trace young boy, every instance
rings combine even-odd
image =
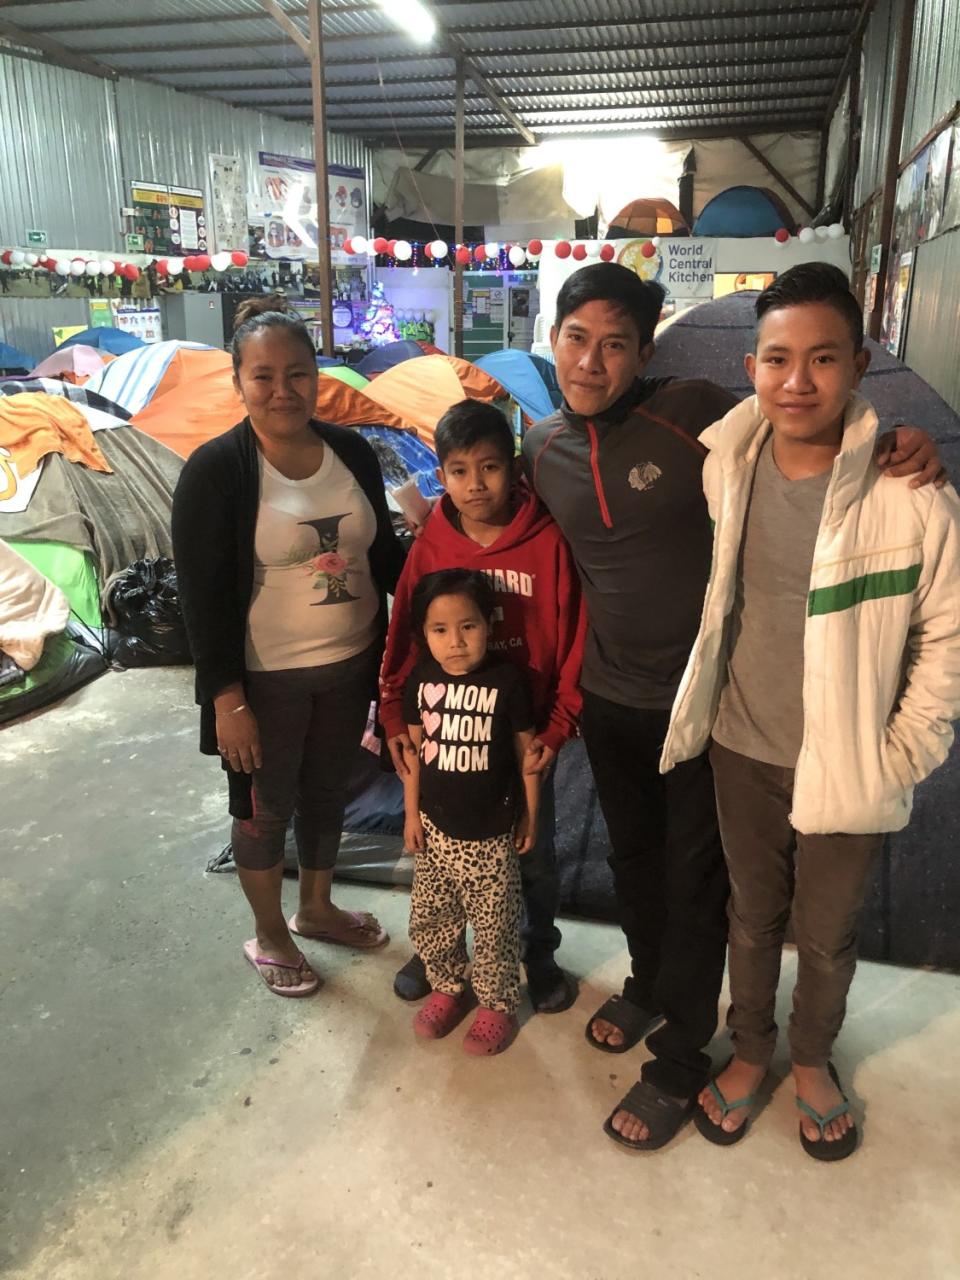
[[[409,618],[412,591],[424,574],[450,568],[481,570],[494,589],[497,607],[490,643],[491,652],[525,670],[529,681],[536,721],[535,760],[543,777],[537,842],[520,862],[525,914],[522,937],[529,990],[536,1011],[558,1012],[572,1005],[577,990],[553,959],[561,936],[554,923],[559,893],[554,840],[554,798],[551,765],[562,744],[575,735],[581,707],[579,680],[585,625],[577,574],[565,541],[543,505],[526,487],[518,484],[512,431],[502,412],[492,406],[468,399],[449,409],[436,426],[435,446],[440,464],[437,474],[446,490],[412,548],[397,587],[382,670],[380,717],[399,776],[406,776],[405,753],[414,753],[403,712],[403,688],[418,658]],[[430,990],[420,958],[416,955],[396,974],[395,991],[404,999],[419,999]]]
[[[876,414],[856,390],[869,362],[859,308],[841,271],[813,262],[784,272],[757,300],[756,352],[745,359],[756,393],[702,436],[711,451],[704,465],[704,488],[715,526],[715,550],[700,630],[674,705],[661,763],[662,772],[701,751],[711,736],[720,826],[731,883],[729,953],[731,1061],[699,1096],[695,1123],[710,1141],[726,1146],[744,1137],[753,1096],[766,1074],[776,1043],[775,1002],[785,930],[791,920],[799,957],[789,1037],[803,1148],[820,1161],[845,1158],[857,1147],[857,1129],[830,1057],[854,971],[857,918],[883,834],[908,824],[914,787],[944,761],[953,737],[951,722],[960,712],[960,504],[952,488],[910,488],[907,480],[884,480],[875,460]]]

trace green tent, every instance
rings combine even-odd
[[[319,373],[323,376],[333,377],[359,390],[365,389],[369,384],[369,380],[348,366],[331,366],[319,368]]]

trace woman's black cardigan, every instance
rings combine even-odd
[[[173,498],[172,535],[181,605],[196,672],[196,698],[201,707],[200,752],[218,755],[213,697],[229,685],[246,679],[245,650],[247,619],[253,590],[254,540],[260,497],[260,485],[257,444],[248,418],[226,433],[203,444],[185,463]],[[386,594],[393,593],[406,555],[390,521],[379,463],[370,444],[356,431],[313,420],[310,425],[353,475],[370,502],[376,517],[376,534],[368,553],[372,576],[379,595],[378,642],[382,647],[387,621]],[[241,818],[251,817],[250,776],[229,771],[231,815]]]

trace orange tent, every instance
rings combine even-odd
[[[678,232],[689,235],[689,229],[680,211],[668,200],[661,198],[635,200],[623,208],[610,222],[610,228],[619,228],[639,236],[672,235]]]
[[[231,362],[222,352],[182,352],[183,355],[219,355],[221,367],[212,367],[195,377],[179,378],[170,391],[155,394],[146,406],[132,417],[132,423],[186,459],[202,443],[228,430],[245,416],[245,410],[233,386]],[[319,378],[316,413],[319,419],[345,426],[380,425],[412,431],[413,426],[395,414],[370,401],[364,393],[336,379]]]
[[[421,440],[432,448],[437,421],[448,408],[466,398],[488,402],[507,398],[508,394],[496,380],[472,363],[449,355],[436,354],[401,362],[387,370],[372,381],[363,394],[414,427]]]

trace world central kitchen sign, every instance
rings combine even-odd
[[[651,241],[639,239],[626,242],[620,250],[617,261],[635,271],[642,279],[658,281],[666,290],[668,299],[713,298],[717,241],[713,238],[686,237],[682,238],[661,237],[657,246]],[[643,245],[649,245],[648,256],[643,253]]]

